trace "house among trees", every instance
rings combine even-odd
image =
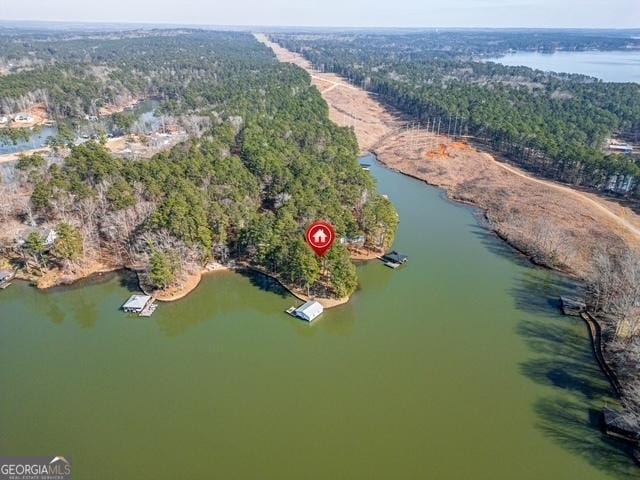
[[[37,228],[30,228],[25,231],[18,237],[16,241],[19,246],[23,246],[26,242],[29,235],[35,233],[39,235],[42,239],[42,244],[45,249],[51,248],[54,244],[58,237],[56,230],[50,229],[41,230]]]
[[[629,154],[633,153],[633,148],[631,145],[624,143],[610,143],[608,147],[609,149],[610,150],[616,152]]]
[[[58,236],[57,232],[53,229],[48,229],[44,231],[44,233],[43,238],[45,247],[50,248],[54,244],[58,237]]]
[[[19,114],[14,117],[14,122],[19,123],[30,123],[34,120],[32,116],[25,114]]]
[[[363,247],[365,243],[365,237],[361,235],[360,236],[352,237],[341,237],[340,240],[340,244],[347,246],[358,247]]]

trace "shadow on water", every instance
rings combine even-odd
[[[221,272],[203,280],[203,282],[214,282],[218,291],[214,299],[205,299],[206,286],[200,285],[198,292],[194,292],[188,303],[181,301],[162,304],[161,310],[154,318],[155,322],[164,334],[172,339],[185,333],[192,328],[205,322],[236,313],[240,302],[249,311],[256,312],[259,318],[269,319],[274,312],[273,305],[267,302],[243,302],[242,295],[243,287],[235,283],[230,290],[228,284],[223,281],[223,276],[237,274],[249,280],[252,288],[256,287],[264,292],[273,293],[285,299],[289,294],[287,290],[271,277],[249,269],[243,269],[232,272]],[[282,319],[290,319],[284,312],[283,308]],[[219,292],[226,291],[225,295]]]
[[[123,270],[119,272],[119,280],[120,286],[133,293],[140,293],[140,287],[137,274],[130,270]]]
[[[266,275],[250,269],[242,269],[237,272],[243,276],[249,279],[252,285],[266,292],[275,294],[283,298],[287,297],[289,292],[276,280]]]
[[[487,221],[479,211],[475,211],[474,216],[480,224],[469,224],[468,229],[474,236],[478,238],[487,250],[498,256],[506,258],[522,266],[531,267],[532,263],[529,258],[517,250],[505,241],[500,238],[496,233],[487,226]]]
[[[625,444],[604,436],[601,431],[601,412],[606,403],[616,403],[611,387],[599,368],[591,350],[590,342],[585,333],[586,328],[579,318],[560,316],[558,296],[576,291],[576,284],[571,280],[530,266],[510,292],[519,311],[536,314],[522,319],[517,324],[516,331],[533,353],[533,357],[520,364],[520,372],[532,381],[549,388],[551,394],[536,401],[533,408],[537,416],[536,428],[563,448],[582,458],[595,467],[616,478],[640,478],[640,470],[633,465],[631,448]]]

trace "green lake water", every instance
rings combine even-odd
[[[18,282],[0,294],[0,455],[71,455],[76,479],[400,479],[575,480],[640,478],[639,471],[622,445],[605,439],[600,433],[598,412],[604,404],[616,403],[590,352],[586,327],[577,319],[558,315],[557,296],[571,286],[550,272],[531,267],[478,223],[473,210],[445,201],[438,190],[373,164],[380,188],[396,205],[402,218],[395,247],[410,256],[409,265],[394,271],[374,262],[358,267],[361,287],[349,304],[328,311],[311,326],[287,316],[283,310],[298,302],[267,279],[220,272],[206,278],[196,291],[180,302],[161,305],[150,320],[127,315],[117,309],[135,287],[126,276],[113,275],[44,293]]]

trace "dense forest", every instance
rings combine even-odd
[[[372,177],[357,164],[358,147],[352,131],[329,122],[327,106],[302,69],[278,63],[272,53],[247,33],[187,32],[179,34],[89,41],[64,40],[47,48],[61,51],[70,64],[57,64],[24,74],[19,73],[0,79],[1,98],[22,98],[39,91],[47,97],[52,113],[69,108],[86,111],[96,104],[96,99],[127,92],[158,95],[165,110],[209,116],[212,127],[204,133],[146,160],[132,161],[114,157],[99,140],[70,147],[70,154],[60,162],[48,162],[39,155],[23,156],[16,165],[20,187],[32,192],[26,205],[16,202],[0,215],[40,225],[56,226],[58,237],[53,248],[47,248],[41,234],[34,231],[17,250],[15,244],[3,245],[6,254],[19,252],[30,267],[66,269],[90,259],[108,257],[122,264],[142,268],[155,288],[165,288],[176,282],[185,269],[200,268],[209,261],[241,260],[275,274],[287,283],[312,293],[340,297],[353,293],[358,281],[346,247],[337,243],[323,260],[315,256],[304,242],[304,228],[315,219],[332,221],[340,238],[365,236],[367,246],[377,251],[388,247],[393,238],[398,219],[392,204],[377,193]],[[99,82],[91,77],[90,71],[106,71],[110,81]],[[66,75],[71,70],[87,73],[86,78]]]
[[[610,138],[637,143],[640,138],[640,85],[633,83],[612,83],[581,75],[544,72],[524,67],[511,67],[479,60],[484,55],[495,55],[511,49],[536,50],[607,48],[639,48],[638,39],[613,35],[606,39],[596,35],[543,32],[530,35],[514,32],[432,32],[400,35],[375,34],[325,35],[273,35],[274,39],[287,48],[302,53],[319,69],[337,73],[379,95],[381,99],[421,122],[440,125],[440,133],[466,137],[485,144],[527,169],[564,182],[640,198],[640,161],[637,156],[612,154],[604,148]]]
[[[164,100],[174,109],[179,107],[194,108],[209,100],[232,93],[223,91],[229,84],[219,79],[220,71],[215,67],[222,65],[230,71],[241,68],[232,61],[242,56],[245,69],[249,71],[271,61],[262,48],[252,46],[253,38],[249,36],[220,35],[211,43],[212,33],[197,31],[167,31],[120,38],[105,34],[106,38],[30,40],[12,37],[0,38],[1,52],[9,57],[26,58],[34,61],[34,66],[22,68],[10,75],[0,76],[0,113],[14,113],[40,103],[44,104],[53,119],[80,118],[87,114],[95,115],[99,107],[105,105],[118,105],[122,98],[133,98],[156,96]],[[203,88],[205,84],[217,87],[210,94]],[[236,71],[236,82],[242,80]]]

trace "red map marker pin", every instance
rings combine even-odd
[[[305,238],[307,242],[314,252],[319,256],[324,256],[331,247],[335,239],[335,231],[332,225],[326,222],[318,221],[310,225],[306,231]]]

